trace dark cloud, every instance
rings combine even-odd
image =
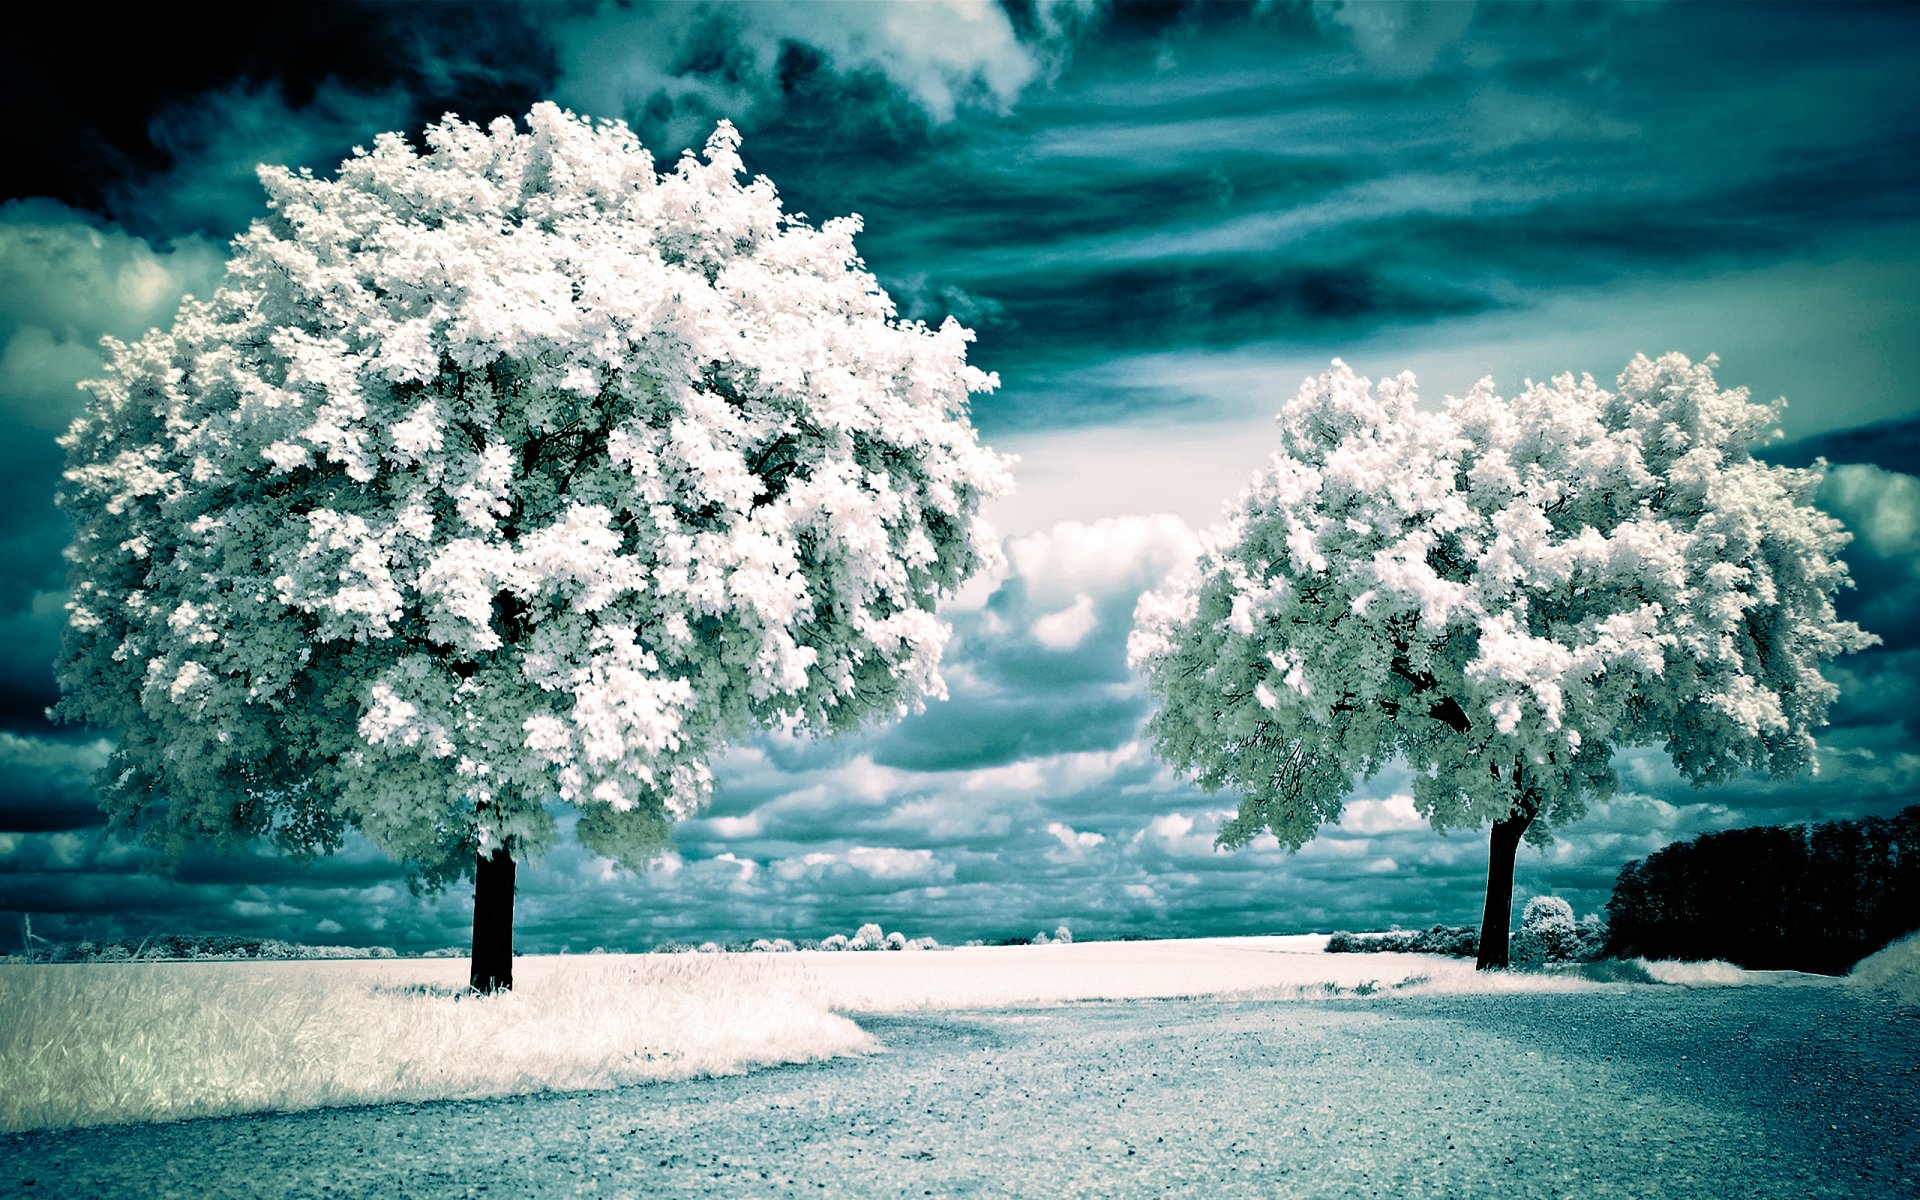
[[[450,110],[481,122],[500,114],[519,115],[550,90],[556,69],[553,47],[541,30],[543,22],[584,6],[575,4],[426,5],[356,0],[278,6],[268,18],[256,5],[215,1],[158,9],[129,8],[106,17],[85,5],[34,5],[17,14],[0,65],[0,91],[10,112],[35,114],[18,124],[4,168],[4,196],[49,196],[83,208],[105,211],[142,235],[168,238],[199,230],[222,236],[233,233],[250,213],[190,206],[163,214],[193,222],[171,225],[136,202],[153,198],[170,172],[194,168],[211,143],[225,139],[221,108],[267,92],[282,103],[281,122],[295,127],[324,114],[328,96],[392,96],[394,127],[412,130]],[[344,129],[335,123],[334,138],[309,141],[298,164],[326,170],[379,128]],[[230,168],[250,172],[251,163],[234,162]]]
[[[72,742],[0,732],[0,833],[47,833],[95,828],[105,823],[94,786],[95,773],[105,764],[107,752],[104,742]]]
[[[1869,464],[1909,475],[1920,475],[1920,417],[1910,417],[1862,426],[1844,428],[1762,449],[1759,454],[1767,460],[1782,465],[1801,467],[1809,466],[1820,457],[1835,463]]]

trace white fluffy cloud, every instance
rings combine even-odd
[[[104,334],[130,340],[170,321],[183,293],[210,294],[224,265],[224,253],[205,238],[184,238],[163,249],[52,201],[14,201],[0,207],[0,405],[8,417],[47,432],[59,432],[78,414],[83,399],[76,384],[101,370],[98,342]]]
[[[694,3],[605,8],[559,27],[562,69],[558,98],[581,111],[610,117],[659,112],[663,107],[684,117],[666,122],[675,139],[702,137],[701,123],[719,115],[739,120],[774,94],[781,47],[791,42],[811,48],[841,74],[874,73],[884,77],[939,122],[950,121],[961,108],[976,106],[1006,112],[1025,89],[1057,67],[1071,33],[1093,4],[1055,0],[1039,5],[1037,37],[1023,42],[1003,8],[989,0],[926,0],[913,4],[879,4],[834,0],[810,3],[771,0],[745,5]]]
[[[1030,631],[1034,639],[1047,648],[1055,650],[1070,650],[1077,647],[1099,621],[1092,596],[1082,592],[1069,607],[1044,615],[1033,622]]]
[[[1172,570],[1193,558],[1199,546],[1193,530],[1178,515],[1159,515],[1106,517],[1090,522],[1066,520],[1042,530],[1009,539],[1005,550],[1013,571],[1026,583],[1029,596],[1040,602],[1068,600],[1076,606],[1091,594],[1105,595],[1149,589]]]
[[[1893,647],[1911,646],[1920,636],[1920,478],[1866,464],[1845,464],[1830,468],[1818,495],[1819,505],[1840,519],[1856,540],[1844,553],[1857,587],[1858,621]]]

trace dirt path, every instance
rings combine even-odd
[[[1920,1195],[1920,1020],[1837,989],[1642,989],[1610,994],[1374,998],[1316,1002],[1140,1002],[871,1020],[888,1052],[872,1058],[604,1092],[243,1117],[0,1138],[0,1195],[72,1197],[300,1197],[597,1196],[1788,1197]]]

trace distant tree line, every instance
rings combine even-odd
[[[1608,954],[1649,958],[1722,959],[1749,969],[1793,969],[1839,975],[1889,942],[1920,927],[1920,805],[1888,818],[1871,817],[1813,825],[1756,827],[1707,834],[1669,846],[1622,869],[1607,906]]]
[[[315,946],[292,943],[276,938],[235,935],[197,935],[159,934],[146,937],[54,942],[30,935],[20,957],[29,961],[46,963],[193,960],[394,958],[397,952],[388,947]]]
[[[1478,953],[1478,930],[1470,927],[1436,924],[1427,930],[1395,931],[1384,933],[1362,934],[1340,931],[1330,935],[1325,950],[1329,953],[1428,953],[1472,958]]]

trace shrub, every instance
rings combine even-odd
[[[1570,904],[1562,898],[1551,896],[1537,896],[1529,900],[1523,911],[1522,928],[1512,939],[1510,953],[1515,963],[1579,962],[1588,957],[1587,940]]]
[[[1458,957],[1476,957],[1478,949],[1478,932],[1471,927],[1454,927],[1437,924],[1424,931],[1398,931],[1381,934],[1359,935],[1342,931],[1331,935],[1325,948],[1328,953],[1392,952],[1441,954]]]

